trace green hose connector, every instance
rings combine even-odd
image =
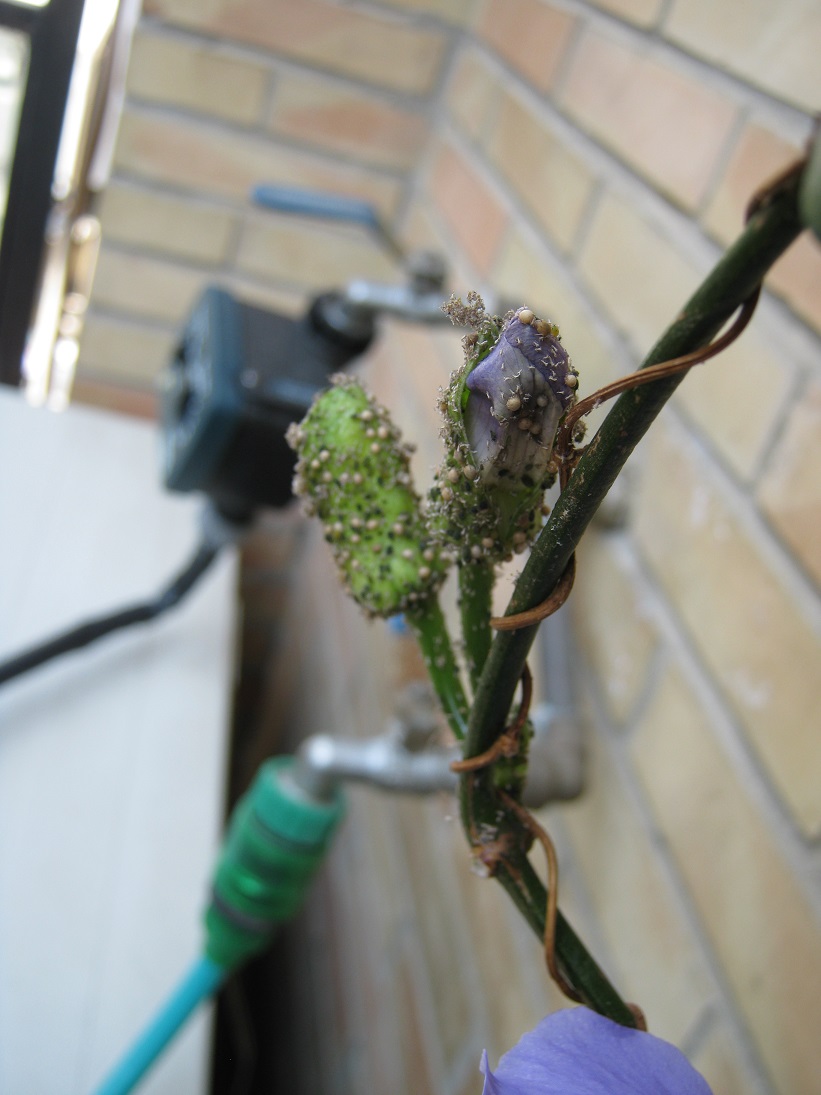
[[[229,822],[228,831],[214,875],[211,903],[206,913],[206,951],[103,1082],[94,1095],[129,1095],[200,1004],[217,992],[227,975],[269,944],[277,926],[297,912],[343,812],[342,796],[336,791],[330,799],[315,797],[302,788],[296,776],[296,759],[283,756],[263,763],[249,791],[240,799]]]
[[[235,968],[267,946],[276,927],[296,913],[324,856],[330,839],[343,814],[343,800],[339,792],[329,801],[318,800],[302,790],[293,777],[294,759],[286,756],[263,763],[252,786],[235,807],[214,876],[212,898],[205,919],[207,934],[205,953],[209,959],[227,969]]]

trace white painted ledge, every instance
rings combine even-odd
[[[54,662],[0,688],[0,1091],[13,1095],[86,1095],[118,1058],[200,951],[201,917],[221,826],[234,660],[236,558],[228,550],[183,603],[157,622],[137,626]],[[60,416],[27,407],[19,394],[0,390],[0,660],[87,618],[151,597],[187,563],[198,541],[198,500],[166,495],[158,485],[156,429],[149,424],[77,407]],[[211,1019],[206,1011],[191,1024],[141,1090],[141,1095],[192,1095],[206,1091]]]

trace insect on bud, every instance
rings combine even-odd
[[[525,476],[531,483],[539,481],[545,473],[561,416],[574,402],[577,379],[571,368],[569,355],[558,338],[558,329],[545,321],[536,319],[530,309],[522,308],[507,319],[494,346],[467,376],[466,384],[469,394],[464,411],[464,421],[468,442],[482,481],[514,490]]]
[[[388,422],[386,411],[375,403],[356,380],[343,374],[332,378],[332,387],[319,395],[301,424],[290,428],[286,437],[298,453],[297,474],[302,496],[331,532],[330,545],[347,588],[369,615],[390,616],[422,602],[443,582],[447,561],[433,554],[431,538],[422,517],[419,499],[413,489],[407,469],[407,454],[400,442],[399,431]],[[371,441],[372,423],[377,420],[386,424],[379,427],[380,442]]]
[[[455,322],[471,324],[477,330],[464,339],[466,366],[454,373],[444,399],[446,457],[430,500],[442,537],[458,546],[464,561],[470,558],[470,543],[493,542],[493,559],[503,559],[513,550],[522,551],[539,526],[543,493],[555,479],[556,468],[551,456],[561,418],[575,401],[578,378],[553,322],[538,318],[532,310],[523,306],[502,320],[488,315],[478,294],[470,293],[465,304],[454,298],[443,307]],[[525,528],[527,537],[517,536],[514,544],[513,532]]]

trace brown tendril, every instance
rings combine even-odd
[[[499,791],[499,796],[505,804],[543,847],[547,862],[547,900],[545,916],[544,943],[545,960],[551,977],[566,997],[576,1002],[581,1002],[582,998],[560,969],[556,954],[556,925],[558,909],[558,860],[553,842],[546,831],[532,815],[520,803],[503,791]]]
[[[539,623],[554,613],[565,603],[572,589],[576,571],[575,553],[570,558],[562,575],[555,587],[544,601],[532,608],[517,614],[500,617],[491,617],[490,626],[496,630],[507,631],[516,630]]]
[[[557,435],[556,449],[560,464],[560,478],[562,490],[566,486],[576,458],[581,455],[580,451],[571,449],[573,430],[579,419],[606,401],[626,391],[654,381],[682,373],[722,352],[742,333],[751,319],[762,290],[760,284],[744,302],[736,319],[728,330],[714,341],[699,349],[689,353],[626,375],[604,386],[576,404],[567,414]]]
[[[450,764],[450,770],[460,774],[479,770],[492,764],[501,756],[515,756],[521,732],[528,715],[533,691],[532,675],[526,663],[521,676],[522,694],[518,711],[514,720],[487,750],[477,756],[455,761]]]
[[[762,185],[751,197],[746,207],[744,221],[745,225],[760,210],[764,207],[785,187],[791,184],[804,170],[807,166],[809,155],[807,154],[792,162]],[[817,138],[815,133],[808,142],[809,147]],[[818,129],[818,122],[815,123],[816,134]]]
[[[550,975],[565,995],[578,1003],[582,999],[559,968],[556,952],[555,938],[558,907],[558,861],[553,843],[547,833],[524,807],[504,791],[499,790],[498,794],[507,807],[517,816],[523,825],[542,845],[546,854],[548,869],[547,902],[544,939],[545,958]],[[513,755],[528,714],[532,696],[532,675],[526,663],[522,673],[522,695],[515,719],[488,750],[475,757],[453,762],[450,766],[451,770],[460,773],[474,772],[491,764],[502,755]]]
[[[726,349],[743,331],[751,319],[759,298],[762,287],[760,283],[741,305],[739,314],[730,328],[716,340],[699,349],[682,356],[633,372],[601,388],[576,404],[566,415],[557,435],[556,452],[560,466],[560,487],[564,489],[582,450],[572,450],[572,437],[574,428],[579,419],[606,401],[623,392],[653,381],[676,375],[710,359]],[[805,169],[808,157],[804,156],[786,167],[754,193],[745,210],[745,224],[785,187],[791,184]]]
[[[633,1015],[636,1021],[636,1029],[645,1032],[648,1030],[647,1021],[644,1012],[639,1005],[627,1001],[626,1005]]]
[[[544,942],[544,955],[549,974],[564,995],[575,1002],[584,1002],[582,997],[560,968],[556,952],[556,929],[558,909],[558,894],[559,876],[558,859],[553,841],[545,829],[527,809],[505,792],[500,790],[499,796],[509,810],[513,812],[522,824],[541,845],[545,853],[547,865],[547,895],[545,915]],[[633,1015],[638,1030],[647,1031],[647,1023],[643,1010],[636,1004],[628,1002],[627,1007]]]

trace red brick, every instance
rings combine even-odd
[[[682,69],[671,67],[661,55],[649,53],[643,45],[636,49],[591,30],[581,39],[561,95],[564,106],[580,125],[687,209],[694,208],[703,197],[732,128],[737,112],[736,105]]]
[[[585,212],[595,184],[595,178],[587,166],[543,119],[516,96],[505,93],[499,96],[499,104],[485,142],[487,153],[508,183],[521,197],[539,223],[555,243],[565,250],[570,248]]]
[[[809,111],[817,111],[821,97],[821,67],[818,62],[821,39],[821,9],[815,0],[790,0],[786,3],[749,3],[744,0],[674,0],[663,31],[681,45],[720,67],[725,68],[775,95]]]
[[[144,11],[178,25],[202,31],[217,37],[247,43],[256,48],[268,49],[311,65],[318,65],[404,92],[422,94],[430,91],[438,75],[444,56],[445,39],[440,33],[419,28],[404,20],[356,10],[349,6],[315,0],[212,0],[205,5],[200,0],[146,0]]]
[[[625,20],[641,26],[650,27],[655,23],[663,7],[663,0],[592,0],[592,4]]]
[[[821,739],[817,733],[818,677],[821,643],[811,601],[797,593],[779,560],[774,559],[739,505],[738,495],[713,474],[710,462],[669,415],[656,423],[645,443],[645,457],[634,501],[635,537],[692,642],[733,711],[739,727],[795,823],[812,840],[821,836]]]
[[[487,273],[496,254],[508,221],[507,215],[487,185],[463,156],[450,146],[445,145],[440,148],[430,179],[430,188],[434,204],[447,222],[450,231],[479,273]]]
[[[548,92],[554,85],[560,63],[568,46],[577,20],[567,12],[539,0],[488,0],[478,23],[478,32],[501,57],[517,70],[537,89]]]
[[[375,94],[364,93],[346,83],[313,76],[305,73],[289,71],[281,74],[277,82],[270,128],[273,132],[348,155],[379,166],[407,170],[415,166],[427,129],[423,115],[389,104]]]
[[[723,242],[730,243],[742,230],[745,210],[752,195],[773,177],[801,155],[801,148],[796,144],[785,140],[767,127],[754,123],[746,127],[737,144],[705,215],[705,225]],[[807,232],[796,241],[773,267],[767,279],[768,288],[780,295],[807,322],[821,333],[821,245],[811,233]]]
[[[758,499],[764,511],[785,541],[793,550],[821,588],[821,385],[815,384],[795,404],[773,451],[768,469],[760,484]]]
[[[116,156],[116,166],[129,173],[177,188],[181,187],[203,195],[224,197],[245,201],[254,185],[267,182],[346,195],[373,202],[382,215],[391,217],[399,196],[399,182],[359,166],[349,165],[319,154],[277,145],[268,137],[203,122],[129,108],[121,120]]]
[[[692,896],[716,956],[769,1071],[775,1091],[786,1093],[817,1093],[821,1064],[821,1041],[818,1037],[821,1007],[817,986],[821,981],[821,925],[813,909],[717,735],[710,715],[676,666],[665,674],[632,739],[633,755],[646,792]]]
[[[450,111],[460,129],[474,139],[479,139],[493,113],[493,106],[501,91],[500,83],[479,53],[473,50],[462,54],[452,75],[447,93],[447,101]]]

